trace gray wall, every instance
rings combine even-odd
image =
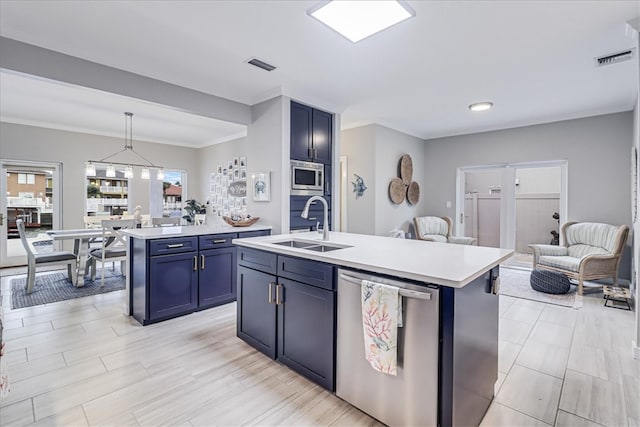
[[[288,231],[289,221],[289,198],[289,137],[290,133],[289,124],[289,111],[290,99],[280,96],[256,105],[252,107],[253,121],[247,128],[246,146],[248,186],[247,209],[250,214],[261,218],[261,222],[273,226],[272,234],[279,234],[284,230]],[[251,177],[254,172],[271,172],[271,200],[267,202],[254,202],[252,198]]]
[[[456,210],[454,205],[450,210],[445,207],[446,200],[455,200],[456,168],[464,166],[568,159],[568,220],[603,222],[613,224],[632,224],[629,205],[630,185],[630,148],[633,130],[633,112],[624,112],[613,114],[477,134],[428,140],[425,152],[425,175],[424,188],[430,214],[452,216]],[[629,277],[630,267],[628,255],[621,266],[621,277]]]
[[[207,201],[209,194],[209,180],[210,174],[217,171],[217,166],[220,165],[226,169],[228,161],[236,157],[246,156],[246,143],[247,137],[240,138],[200,149],[198,153],[198,162],[200,173],[198,180],[198,200]],[[247,164],[250,164],[250,159],[247,159]],[[194,186],[197,182],[193,182]]]
[[[377,179],[375,205],[375,235],[387,235],[389,231],[395,228],[400,228],[407,232],[412,230],[412,217],[426,215],[426,202],[427,198],[424,193],[425,171],[425,145],[423,140],[386,127],[376,126],[376,137],[375,168]],[[421,192],[418,204],[414,206],[405,201],[398,205],[393,204],[388,195],[388,187],[391,179],[398,176],[398,164],[402,155],[408,154],[412,157],[413,169],[413,181],[417,182],[420,187]]]
[[[347,174],[346,219],[347,225],[345,231],[361,234],[375,234],[375,207],[376,189],[375,154],[375,125],[370,125],[347,130],[341,132],[341,156],[347,156]],[[367,189],[361,197],[356,199],[352,183],[356,180],[354,173],[363,178]]]
[[[361,234],[388,235],[389,231],[397,227],[413,234],[412,221],[414,216],[423,215],[426,203],[424,194],[421,194],[419,203],[414,207],[405,201],[399,205],[393,204],[388,195],[388,187],[391,180],[398,175],[398,164],[402,155],[409,154],[413,162],[413,181],[417,182],[423,192],[424,170],[424,140],[378,125],[369,125],[363,127],[346,130],[341,133],[341,155],[346,156],[348,164],[347,231]],[[362,176],[368,188],[363,197],[356,200],[351,182],[355,179],[354,173]]]
[[[13,160],[25,160],[62,163],[63,167],[62,180],[62,227],[67,228],[83,228],[84,204],[86,189],[85,164],[86,160],[97,160],[116,152],[123,147],[123,139],[101,136],[0,122],[0,136],[1,146],[0,157]],[[198,164],[198,150],[191,148],[134,141],[134,148],[155,164],[163,165],[165,168],[186,170],[188,174],[187,197],[197,194],[200,171]],[[136,179],[132,185],[131,206],[141,205],[143,214],[149,210],[149,182]],[[128,162],[139,163],[139,159],[131,157],[131,153],[123,153],[113,160],[119,162]]]

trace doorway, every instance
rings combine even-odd
[[[45,252],[53,247],[46,233],[48,230],[61,228],[60,202],[62,194],[60,183],[62,165],[58,163],[49,163],[8,160],[0,160],[0,191],[2,195],[0,199],[0,267],[6,267],[26,265],[27,261],[26,254],[17,230],[16,219],[22,219],[25,225],[27,234],[27,239],[35,251]]]
[[[559,244],[558,233],[560,224],[568,219],[567,187],[568,161],[548,161],[540,162],[517,163],[502,165],[489,165],[459,168],[457,176],[456,235],[464,235],[477,238],[480,246],[500,247],[515,250],[515,255],[505,264],[517,267],[532,268],[532,258],[528,245],[534,243]]]

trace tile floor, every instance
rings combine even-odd
[[[11,393],[0,407],[2,426],[40,425],[240,425],[379,425],[376,421],[329,393],[252,349],[235,337],[235,303],[143,328],[123,314],[124,291],[10,311],[9,274],[20,270],[0,271],[6,327],[7,356],[11,375]],[[634,323],[633,312],[603,307],[601,299],[596,296],[584,297],[584,308],[577,310],[504,296],[500,298],[500,327],[499,372],[495,399],[482,422],[482,426],[640,426],[640,360],[631,359],[631,345]]]

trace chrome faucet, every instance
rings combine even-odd
[[[309,209],[310,205],[317,201],[321,201],[323,205],[324,209],[323,237],[324,242],[329,240],[329,234],[328,211],[328,206],[327,202],[323,197],[319,196],[312,196],[306,203],[302,213],[301,212],[301,217],[307,219],[309,214]]]

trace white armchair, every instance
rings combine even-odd
[[[447,217],[424,216],[422,217],[415,217],[413,218],[417,239],[421,240],[467,245],[476,245],[476,239],[471,237],[451,236],[451,231],[453,224],[451,218]]]
[[[627,225],[617,226],[599,223],[590,223],[566,222],[561,229],[564,246],[559,246],[543,244],[533,244],[528,246],[533,250],[533,268],[557,271],[578,282],[578,294],[583,295],[583,281],[613,277],[614,287],[617,283],[617,273],[623,249],[630,230]]]

